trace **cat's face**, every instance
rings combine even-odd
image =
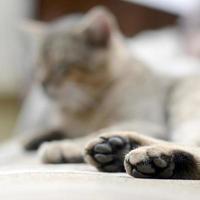
[[[106,86],[105,84],[109,75],[109,71],[107,63],[108,61],[112,35],[115,30],[115,25],[113,17],[108,11],[101,8],[95,8],[79,20],[75,20],[73,25],[65,29],[63,24],[65,19],[58,26],[50,27],[49,32],[45,38],[41,49],[40,60],[40,64],[41,82],[47,94],[63,102],[68,107],[76,109],[79,107],[88,107],[93,106],[94,102],[99,90]]]

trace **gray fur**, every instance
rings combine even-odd
[[[80,16],[69,25],[65,24],[66,18],[49,26],[46,35],[42,44],[39,60],[37,82],[44,90],[44,92],[53,103],[51,109],[54,108],[51,114],[42,117],[49,120],[50,127],[40,127],[40,130],[31,130],[38,133],[25,139],[25,146],[31,148],[32,143],[40,145],[41,137],[47,138],[48,134],[54,133],[58,130],[65,134],[67,140],[47,143],[40,148],[40,155],[44,162],[49,162],[56,163],[73,161],[73,154],[76,161],[82,161],[83,149],[86,143],[91,140],[89,146],[85,149],[100,149],[103,153],[111,148],[106,144],[101,144],[104,139],[92,139],[102,132],[106,133],[112,131],[136,131],[142,134],[156,138],[168,139],[173,141],[195,145],[200,145],[200,115],[199,113],[200,103],[199,99],[200,93],[199,87],[200,83],[200,77],[189,77],[186,79],[172,81],[165,77],[160,77],[146,66],[132,56],[117,26],[115,19],[110,12],[102,8],[94,8],[85,17]],[[99,167],[95,159],[104,163],[113,161],[113,157],[109,155],[99,154],[92,155],[87,152],[86,159],[92,164]],[[141,146],[146,145],[146,138],[133,133],[130,137],[134,142],[130,144],[127,142],[130,152],[130,146],[134,144]],[[156,173],[155,169],[142,164],[137,172],[137,176],[144,176],[143,171],[147,173]],[[174,168],[169,167],[159,178],[171,178]],[[108,169],[123,170],[121,162],[118,169],[112,162],[112,165],[104,166],[104,170]],[[130,175],[130,159],[135,152],[127,154],[128,161],[125,167]],[[145,156],[137,159],[147,159],[146,154],[146,149],[142,149],[138,154]],[[156,154],[158,161],[163,163],[168,162]],[[167,159],[174,155],[171,150],[167,152]],[[151,139],[148,139],[147,145],[155,144]],[[164,151],[166,144],[161,142],[163,146],[159,151]],[[174,162],[170,162],[170,166],[174,166]],[[127,152],[127,146],[125,144],[126,150],[121,152]],[[125,156],[120,154],[121,160]],[[132,165],[137,165],[134,160]],[[178,156],[186,154],[182,153]]]

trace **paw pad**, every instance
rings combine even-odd
[[[159,178],[166,179],[171,178],[174,174],[175,167],[175,163],[173,154],[168,154],[160,153],[158,150],[158,154],[157,156],[153,156],[148,151],[140,151],[140,149],[139,148],[137,153],[133,151],[128,154],[125,160],[125,165],[127,173],[134,177],[139,178]]]
[[[109,138],[100,137],[101,141],[93,146],[88,153],[95,161],[96,162],[98,166],[97,167],[100,171],[113,172],[121,172],[125,170],[124,167],[123,163],[125,155],[132,149],[138,145],[134,145],[130,143],[128,139],[120,137],[121,136],[113,136]]]

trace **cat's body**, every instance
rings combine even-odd
[[[94,9],[79,22],[72,26],[70,30],[65,30],[63,26],[55,29],[47,35],[41,52],[40,65],[40,81],[43,86],[45,91],[54,100],[54,110],[50,116],[43,116],[47,118],[54,118],[53,123],[48,127],[41,127],[36,134],[26,138],[24,146],[28,149],[36,149],[42,142],[57,139],[65,139],[65,140],[47,143],[43,144],[40,149],[40,153],[43,161],[52,163],[69,162],[81,162],[83,159],[83,148],[91,139],[91,143],[86,147],[86,160],[93,164],[103,171],[121,171],[125,169],[122,166],[124,155],[136,148],[142,146],[146,146],[146,139],[149,147],[158,143],[163,146],[162,150],[168,147],[168,143],[150,139],[133,133],[131,137],[126,134],[112,131],[136,131],[152,137],[172,140],[183,143],[197,145],[200,137],[200,119],[198,110],[200,107],[198,84],[200,80],[198,77],[180,81],[169,80],[163,77],[159,77],[147,67],[136,60],[130,53],[116,25],[116,22],[111,14],[103,9]],[[104,141],[95,139],[100,132],[107,133],[112,132],[111,139],[104,139]],[[170,172],[163,175],[163,178],[169,178],[174,168],[170,167]],[[130,164],[125,164],[126,171],[130,174]],[[196,132],[194,134],[190,132],[192,126]],[[162,164],[167,166],[167,161],[160,161]],[[176,178],[190,178],[189,176],[182,177],[180,175]],[[156,171],[149,168],[146,172],[150,169],[151,174]],[[119,153],[118,149],[124,149]],[[114,154],[117,161],[112,157]],[[190,154],[188,153],[183,160]],[[138,177],[142,176],[131,174]],[[185,95],[191,93],[191,96]],[[120,147],[116,150],[117,145]]]

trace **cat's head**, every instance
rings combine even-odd
[[[105,84],[109,75],[109,71],[107,63],[108,62],[113,34],[118,31],[118,30],[114,16],[106,9],[102,7],[97,7],[89,11],[86,15],[82,16],[76,17],[69,23],[68,19],[64,18],[48,26],[44,35],[39,58],[39,74],[41,83],[48,94],[56,99],[71,101],[72,104],[77,104],[77,99],[91,106],[92,106],[92,102],[96,96],[99,90],[106,86]]]

